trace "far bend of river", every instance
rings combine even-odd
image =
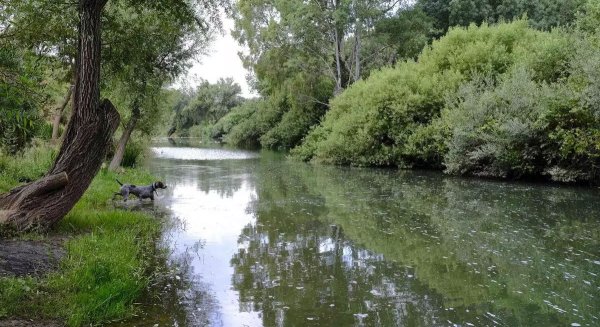
[[[449,177],[433,172],[348,168],[313,165],[288,161],[281,155],[268,152],[250,152],[217,147],[175,146],[164,142],[152,148],[155,156],[147,165],[152,173],[163,178],[169,188],[159,191],[160,197],[155,204],[181,220],[182,228],[175,228],[168,237],[173,262],[185,262],[188,269],[180,291],[180,313],[167,318],[159,325],[182,326],[600,326],[600,190],[596,188],[576,188],[552,185],[503,182]]]

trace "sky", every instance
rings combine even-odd
[[[257,97],[256,93],[251,91],[246,81],[246,76],[249,72],[244,69],[241,61],[237,54],[244,49],[232,38],[231,34],[234,24],[230,18],[223,17],[223,25],[224,33],[216,36],[214,42],[211,43],[210,48],[206,55],[200,58],[200,62],[196,62],[189,71],[186,78],[187,83],[191,86],[197,85],[198,78],[202,78],[212,83],[216,83],[221,78],[231,77],[242,87],[242,96],[247,97]]]

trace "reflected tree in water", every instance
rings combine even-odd
[[[600,306],[594,286],[599,284],[598,269],[592,261],[598,257],[598,235],[597,208],[584,198],[579,200],[570,189],[533,187],[526,185],[448,178],[441,179],[436,174],[312,166],[287,162],[276,169],[262,165],[257,184],[257,199],[249,208],[256,216],[257,224],[247,226],[240,235],[238,252],[231,261],[235,269],[234,283],[245,311],[262,311],[265,325],[323,324],[332,323],[339,325],[366,324],[424,326],[452,323],[483,325],[488,324],[561,326],[571,321],[598,321],[589,309]]]

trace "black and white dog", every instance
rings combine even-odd
[[[166,189],[167,187],[163,182],[159,181],[155,182],[150,185],[144,186],[138,186],[130,184],[124,184],[117,180],[116,180],[121,186],[120,191],[115,193],[113,197],[117,195],[123,196],[125,202],[126,200],[127,202],[129,194],[135,195],[137,197],[141,200],[146,198],[150,198],[153,202],[154,198],[154,194],[157,189]]]

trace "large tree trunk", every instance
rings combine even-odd
[[[8,224],[19,230],[46,229],[62,219],[66,215],[85,192],[101,165],[119,121],[119,114],[108,100],[99,101],[100,51],[101,47],[100,32],[100,18],[102,10],[108,0],[79,0],[79,14],[80,20],[79,29],[78,56],[76,62],[76,80],[74,94],[73,110],[67,127],[62,145],[54,164],[45,177],[38,181],[24,185],[0,196],[0,224]]]
[[[60,123],[63,112],[70,100],[74,86],[75,85],[70,85],[65,96],[59,105],[55,109],[53,120],[53,126],[51,139],[54,143],[58,140]]]
[[[123,132],[116,149],[112,160],[109,166],[109,170],[114,171],[120,167],[125,152],[126,146],[135,127],[140,116],[140,111],[138,105],[134,104],[131,117]]]

